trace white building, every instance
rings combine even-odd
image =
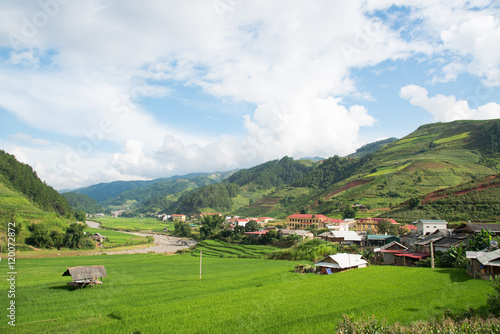
[[[447,222],[443,220],[419,220],[411,223],[417,227],[418,233],[419,231],[422,235],[431,234],[437,230],[446,230],[447,228]]]

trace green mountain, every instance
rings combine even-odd
[[[404,222],[422,218],[438,217],[450,220],[466,219],[467,212],[480,214],[484,218],[496,219],[490,210],[477,208],[496,203],[494,198],[500,198],[497,186],[478,191],[480,199],[463,199],[468,205],[457,203],[450,212],[436,206],[441,202],[425,203],[425,196],[436,191],[464,186],[471,182],[496,175],[500,172],[500,119],[484,121],[459,121],[424,125],[402,139],[391,138],[366,145],[347,157],[334,156],[317,162],[309,159],[297,160],[287,157],[250,168],[228,173],[199,174],[148,181],[118,182],[93,186],[79,191],[100,196],[102,205],[131,208],[138,212],[192,213],[214,211],[249,216],[267,215],[279,218],[299,211],[326,214],[332,217],[341,217],[346,209],[355,204],[362,204],[368,211],[358,212],[358,216],[393,216]],[[422,201],[423,205],[409,209],[410,199]]]
[[[65,198],[52,188],[40,180],[37,175],[29,165],[18,162],[14,156],[0,150],[0,224],[2,227],[0,233],[0,238],[5,238],[8,222],[15,222],[16,226],[20,231],[16,238],[17,249],[23,249],[22,243],[30,235],[27,226],[32,223],[43,225],[48,229],[52,231],[61,231],[73,221],[72,214],[72,210]]]
[[[365,155],[361,158],[348,158],[333,157],[326,160],[313,171],[294,183],[257,201],[246,207],[235,211],[247,215],[261,214],[280,216],[284,216],[288,213],[301,210],[338,216],[345,207],[357,203],[363,204],[372,210],[365,215],[371,216],[386,212],[407,204],[410,198],[423,196],[434,191],[456,186],[480,178],[497,174],[500,170],[500,120],[488,121],[458,121],[447,123],[437,123],[422,126],[408,136],[384,146],[374,153]],[[414,219],[409,214],[405,219],[410,220]]]
[[[177,212],[181,213],[196,213],[206,211],[222,211],[226,212],[251,203],[261,198],[270,192],[289,184],[301,178],[314,169],[310,160],[301,160],[295,161],[293,158],[285,157],[281,159],[270,161],[248,169],[239,170],[219,184],[215,184],[193,190],[180,197],[178,201],[171,204],[164,211],[173,213]]]
[[[65,198],[61,196],[58,192],[39,179],[35,171],[29,165],[21,163],[12,155],[0,150],[0,180],[5,187],[15,192],[19,193],[28,200],[35,206],[45,211],[53,211],[60,215],[68,215],[72,214],[72,210]]]
[[[80,194],[73,192],[67,192],[62,194],[66,199],[72,208],[78,211],[84,211],[85,213],[92,214],[96,213],[103,212],[102,206],[98,204],[96,200],[84,194]]]
[[[168,178],[163,178],[147,181],[117,181],[109,183],[102,183],[75,190],[74,193],[87,195],[95,200],[102,206],[107,208],[116,209],[138,210],[140,213],[160,211],[177,200],[182,193],[203,186],[218,183],[235,172],[231,171],[229,172],[199,173],[190,174],[182,176],[175,176]],[[84,204],[75,201],[74,206],[80,206]]]

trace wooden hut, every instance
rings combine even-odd
[[[104,266],[102,265],[100,266],[86,266],[70,267],[64,272],[62,276],[71,276],[74,281],[66,283],[76,288],[81,288],[85,286],[93,286],[96,284],[102,285],[101,281],[102,277],[108,277]]]

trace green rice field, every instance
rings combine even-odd
[[[199,256],[201,249],[203,256],[212,256],[226,258],[266,258],[267,254],[271,253],[279,248],[268,246],[235,244],[231,244],[218,240],[205,240],[196,244],[191,252],[191,256]]]
[[[160,221],[154,218],[144,218],[134,217],[130,218],[114,217],[107,217],[105,218],[100,218],[96,221],[100,223],[101,227],[111,229],[129,231],[140,231],[163,232],[165,227],[167,227],[167,231],[174,231],[174,222],[166,222]]]
[[[6,310],[8,304],[7,261],[0,261],[0,308],[4,314],[0,323],[0,332],[5,333],[297,333],[331,333],[344,314],[358,318],[373,314],[382,321],[407,323],[429,319],[448,310],[458,312],[485,306],[487,294],[493,292],[488,281],[470,279],[463,270],[372,266],[332,275],[298,274],[292,272],[295,262],[259,259],[203,257],[201,281],[199,276],[200,260],[190,254],[167,256],[160,254],[138,254],[134,255],[109,255],[30,259],[18,259],[16,266],[15,302],[16,310],[16,327],[7,325]],[[108,277],[103,279],[103,285],[79,290],[70,290],[66,284],[71,278],[61,276],[68,266],[105,265]]]
[[[132,245],[145,244],[150,243],[147,237],[144,237],[126,233],[111,230],[99,229],[87,227],[85,230],[88,234],[92,235],[98,233],[102,235],[107,237],[107,241],[104,242],[104,247],[108,248]]]

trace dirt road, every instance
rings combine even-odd
[[[152,252],[157,253],[168,253],[175,252],[180,249],[188,248],[191,246],[196,244],[195,240],[176,237],[158,234],[150,233],[122,232],[141,236],[153,236],[155,245],[145,248],[128,250],[120,251],[105,251],[105,253],[110,255],[115,254],[129,254],[148,253]],[[100,224],[92,221],[86,221],[87,225],[92,228],[100,228]]]

